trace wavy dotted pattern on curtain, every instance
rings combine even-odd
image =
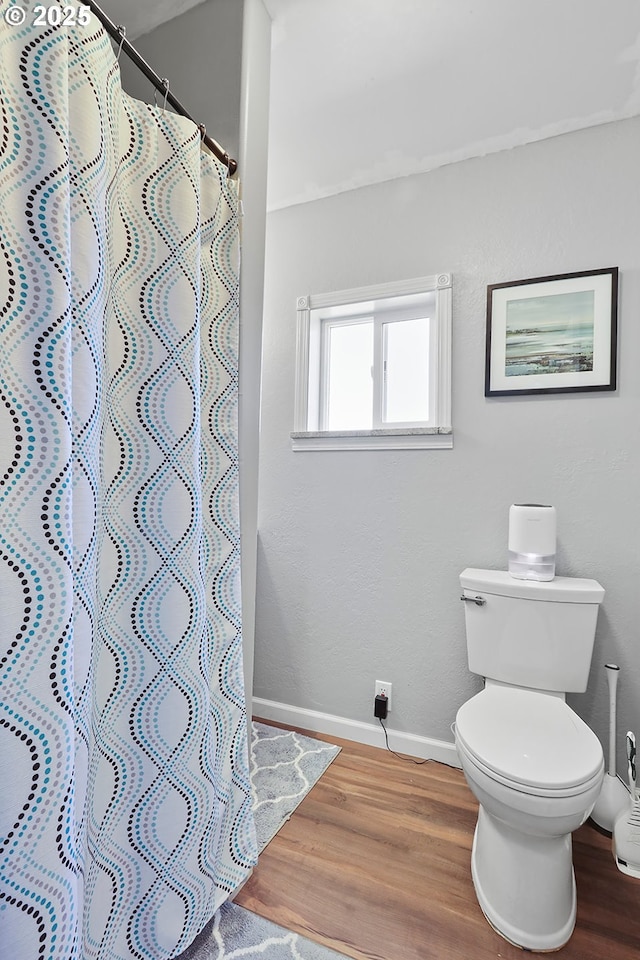
[[[201,147],[199,133],[190,122],[133,100],[122,92],[114,52],[101,27],[11,27],[3,18],[6,0],[0,0],[0,394],[0,766],[0,954],[15,960],[168,960],[181,954],[256,863],[242,668],[237,438],[238,366],[238,196],[223,167]]]

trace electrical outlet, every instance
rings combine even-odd
[[[382,694],[387,697],[387,713],[391,712],[392,706],[392,684],[388,682],[376,680],[375,683],[374,697]]]

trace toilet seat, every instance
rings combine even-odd
[[[491,685],[461,706],[456,717],[456,739],[470,761],[492,779],[521,792],[542,796],[570,797],[586,792],[602,775],[603,755],[599,740],[586,724],[570,709],[562,698],[536,691],[499,685]]]
[[[494,769],[485,764],[475,755],[468,750],[458,734],[456,740],[456,747],[467,775],[471,775],[471,768],[475,768],[477,772],[474,779],[480,774],[484,774],[493,784],[500,784],[509,790],[514,791],[523,796],[527,796],[541,800],[550,800],[558,802],[562,800],[568,801],[575,797],[579,798],[589,793],[594,786],[599,785],[602,779],[604,768],[604,760],[598,770],[591,778],[572,787],[556,788],[549,788],[538,785],[529,785],[497,773]]]

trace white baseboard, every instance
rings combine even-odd
[[[357,721],[270,700],[253,697],[253,713],[255,717],[282,723],[380,748],[386,749],[384,733],[379,723],[374,724]],[[455,767],[461,767],[454,743],[443,741],[395,730],[386,724],[390,750],[422,759],[430,759]]]

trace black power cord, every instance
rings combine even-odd
[[[386,728],[381,717],[378,718],[384,732],[386,745],[386,749],[401,760],[419,765],[429,762],[429,759],[417,760],[415,758],[403,756],[394,751],[389,747],[388,736]]]

